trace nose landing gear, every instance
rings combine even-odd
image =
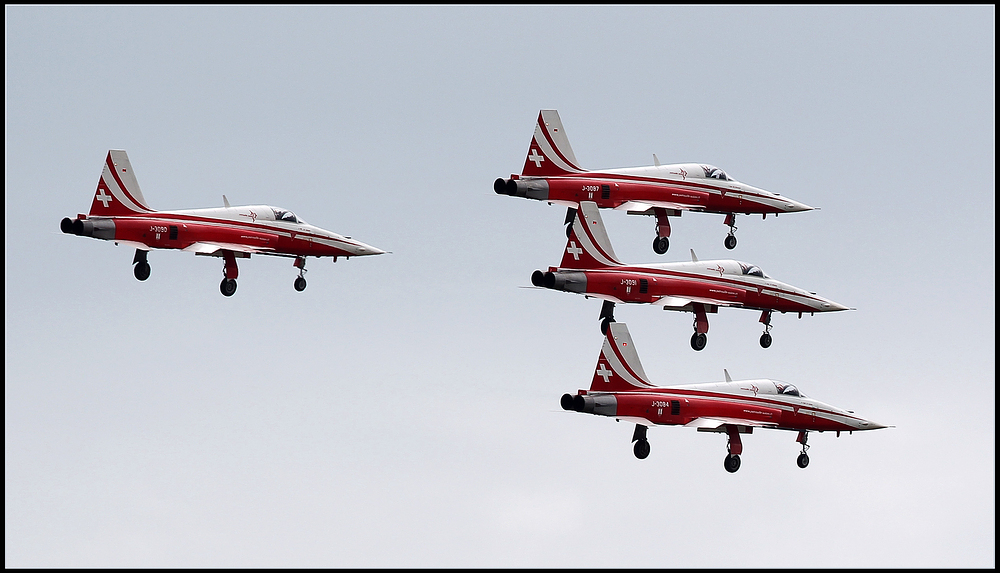
[[[765,330],[759,340],[761,347],[768,348],[772,342],[772,337],[769,332],[771,328],[771,311],[763,311],[763,312],[759,321],[765,325]]]
[[[297,256],[292,266],[300,269],[299,275],[294,282],[294,287],[296,291],[301,292],[305,290],[307,283],[304,277],[306,270],[305,266],[306,260],[304,256]]]
[[[735,213],[730,213],[726,215],[725,224],[730,227],[730,231],[724,242],[725,247],[730,250],[734,249],[737,244],[737,240],[735,236],[735,231],[738,229],[735,225]]]
[[[807,444],[807,431],[800,431],[796,441],[802,444],[802,448],[801,452],[797,458],[797,464],[799,468],[806,468],[809,463],[809,457],[806,453],[809,447]]]

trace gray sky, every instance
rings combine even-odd
[[[995,567],[995,7],[175,7],[6,7],[5,24],[5,567],[276,566]],[[675,221],[668,255],[652,254],[653,219],[602,212],[617,254],[630,263],[732,257],[858,310],[811,317],[775,316],[772,348],[760,349],[758,313],[725,308],[712,317],[707,349],[690,350],[691,315],[620,304],[649,378],[663,386],[762,376],[794,383],[807,395],[897,427],[849,435],[812,434],[809,469],[797,469],[795,433],[763,430],[745,438],[740,472],[724,472],[725,436],[672,427],[650,428],[651,455],[641,462],[631,454],[632,425],[560,410],[559,396],[588,387],[602,342],[598,300],[525,287],[533,270],[559,264],[564,208],[494,194],[493,179],[519,172],[539,108],[558,109],[580,163],[593,169],[691,161],[715,164],[737,179],[821,208],[768,220],[739,216],[738,249],[725,251],[723,216],[688,214]],[[87,211],[108,149],[126,149],[147,199],[157,209],[264,203],[291,209],[309,222],[393,252],[385,256],[308,262],[309,289],[295,293],[290,260],[257,256],[240,262],[239,290],[232,299],[220,296],[221,259],[154,250],[148,282],[133,279],[130,248],[59,233],[59,219]]]

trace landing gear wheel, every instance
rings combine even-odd
[[[647,458],[650,452],[650,445],[648,441],[644,439],[636,441],[633,449],[635,457],[639,459],[643,459]]]
[[[739,455],[728,454],[724,461],[724,466],[726,470],[730,473],[735,473],[740,468],[741,462]]]
[[[220,285],[220,291],[224,296],[229,297],[233,295],[236,291],[237,287],[237,283],[235,279],[223,279]]]
[[[772,336],[768,333],[764,332],[761,336],[759,341],[762,348],[769,348],[772,342]]]
[[[307,285],[306,280],[302,277],[297,277],[294,282],[294,286],[295,290],[300,292],[304,291]]]
[[[807,454],[803,453],[798,456],[797,460],[797,464],[799,468],[803,468],[803,469],[807,467],[809,463],[809,458]]]
[[[725,240],[724,244],[727,249],[731,250],[735,248],[737,244],[737,238],[733,235],[728,235]]]
[[[694,333],[691,338],[691,346],[694,350],[699,351],[703,350],[707,344],[707,335],[704,333]]]
[[[614,319],[606,318],[601,321],[600,329],[602,334],[606,336],[609,325],[611,322],[615,322]]]
[[[666,237],[657,236],[653,242],[653,249],[656,254],[665,254],[669,247],[669,239]]]
[[[141,262],[136,264],[134,270],[134,277],[140,281],[145,281],[150,275],[151,270],[150,265],[146,262]]]

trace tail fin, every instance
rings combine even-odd
[[[125,151],[121,150],[110,150],[106,159],[102,174],[89,212],[89,216],[117,216],[151,212],[152,210],[147,204],[142,194]]]
[[[621,265],[612,247],[597,206],[595,202],[585,201],[580,203],[575,212],[570,230],[569,237],[560,266],[561,268],[582,269],[594,269]]]
[[[649,381],[642,367],[637,353],[625,323],[611,322],[607,330],[600,357],[597,364],[590,389],[591,392],[616,392],[638,390],[654,387]]]
[[[544,176],[573,174],[583,172],[576,159],[556,110],[540,110],[527,158],[521,173],[522,176]]]

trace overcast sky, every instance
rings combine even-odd
[[[5,567],[325,567],[995,567],[995,7],[552,7],[119,7],[5,6]],[[737,257],[780,279],[858,310],[801,318],[776,314],[771,348],[759,347],[759,312],[726,308],[711,317],[708,347],[690,350],[691,314],[619,305],[651,381],[664,385],[764,377],[794,383],[804,394],[896,427],[850,435],[812,434],[809,468],[799,470],[794,432],[760,430],[745,438],[740,472],[724,471],[725,437],[676,427],[651,427],[648,459],[632,456],[630,423],[560,410],[559,396],[589,385],[600,349],[599,300],[529,288],[531,271],[558,264],[565,241],[562,207],[493,193],[492,180],[521,170],[539,109],[558,109],[579,162],[594,169],[683,162],[716,164],[737,179],[821,209],[773,218],[738,216],[738,248],[726,251],[724,216],[689,213],[674,221],[669,253],[653,254],[654,219],[602,211],[619,258],[635,263]],[[291,209],[308,222],[392,252],[378,257],[308,261],[308,290],[297,293],[290,259],[259,257],[240,261],[239,291],[230,299],[219,294],[222,260],[174,251],[150,252],[151,278],[141,283],[131,275],[132,248],[60,233],[59,220],[88,210],[108,149],[125,149],[152,208],[179,209],[262,203]]]

